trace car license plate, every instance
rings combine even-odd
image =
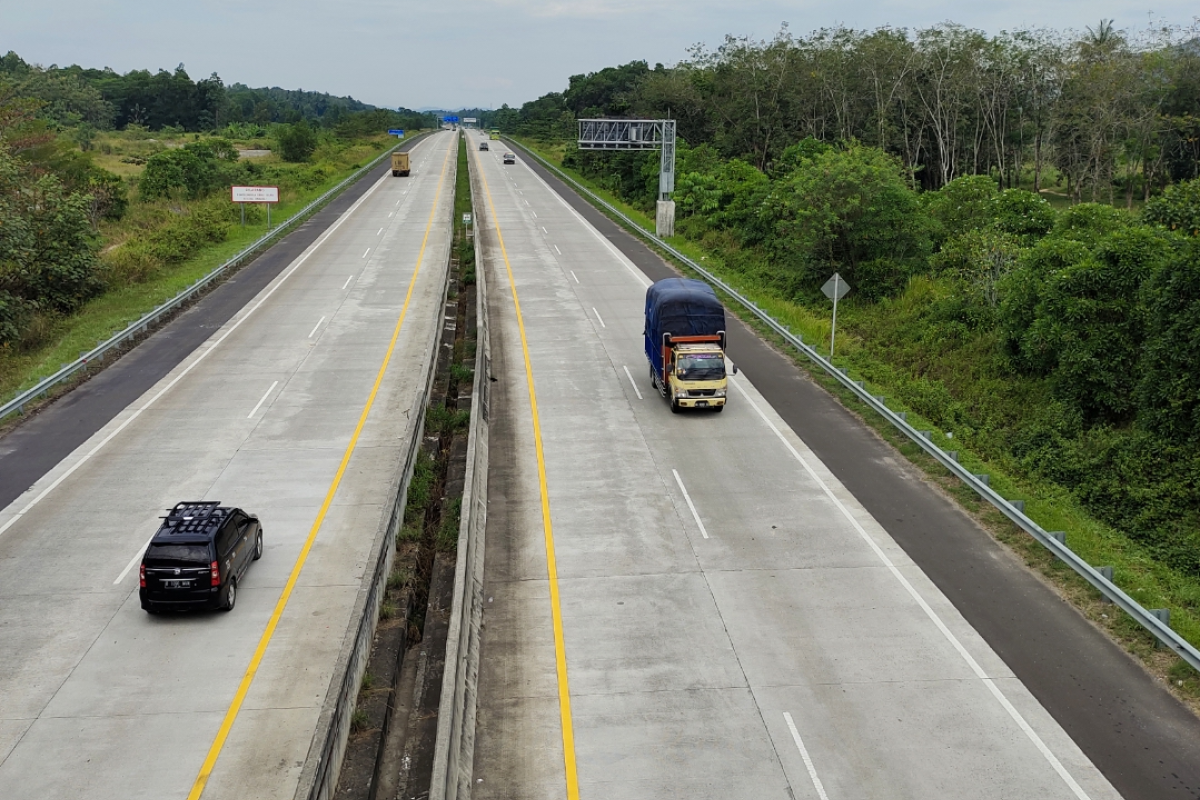
[[[171,589],[179,589],[190,588],[193,582],[189,580],[164,580],[164,588]]]
[[[701,400],[696,402],[696,406],[699,407],[707,407],[708,405],[708,401]]]

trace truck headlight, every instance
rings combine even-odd
[[[714,397],[726,397],[726,389],[718,389],[714,391]]]

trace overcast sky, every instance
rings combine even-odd
[[[194,80],[217,72],[225,82],[324,91],[383,106],[460,108],[512,106],[565,87],[568,76],[638,59],[670,65],[684,58],[691,44],[719,45],[726,34],[769,39],[785,20],[796,35],[839,23],[859,28],[926,26],[948,20],[993,32],[1026,26],[1081,29],[1104,18],[1114,18],[1118,28],[1145,29],[1151,18],[1182,25],[1192,24],[1200,8],[1193,0],[1063,0],[999,0],[950,4],[931,0],[809,0],[745,2],[730,0],[294,0],[193,0],[0,0],[0,53],[11,49],[31,63],[157,70],[183,63]]]

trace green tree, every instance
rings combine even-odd
[[[281,157],[284,161],[293,162],[303,162],[308,160],[316,149],[318,142],[317,134],[305,121],[301,121],[290,125],[280,126],[276,138]]]
[[[0,341],[11,342],[18,338],[23,321],[34,311],[66,313],[72,311],[102,288],[97,269],[96,247],[88,217],[88,197],[75,193],[67,193],[58,179],[49,174],[33,180],[16,159],[0,145]]]
[[[1189,236],[1200,236],[1200,178],[1167,187],[1161,196],[1148,201],[1144,209],[1143,216],[1148,223],[1162,226]]]
[[[1200,442],[1200,362],[1200,238],[1191,237],[1174,255],[1169,262],[1146,282],[1143,293],[1146,310],[1146,342],[1139,368],[1140,379],[1137,396],[1139,421],[1166,439],[1193,443]]]
[[[182,148],[161,151],[148,159],[139,184],[142,197],[148,199],[169,196],[174,193],[181,193],[193,199],[205,196],[223,185],[225,181],[224,166],[237,161],[237,151],[224,139],[212,139],[207,141],[189,143]]]
[[[936,225],[935,231],[939,240],[992,226],[994,217],[993,203],[998,194],[996,182],[988,176],[978,175],[966,175],[953,179],[939,190],[922,195],[929,216]]]
[[[778,183],[765,203],[764,218],[774,233],[764,244],[777,263],[794,271],[798,289],[812,294],[835,269],[867,299],[891,295],[903,286],[908,276],[923,264],[931,249],[928,221],[899,161],[881,151],[855,144],[845,149],[821,153],[798,168],[787,179]]]
[[[1144,227],[1117,231],[1106,236],[1086,258],[1046,276],[1031,325],[1022,338],[1029,359],[1048,371],[1055,394],[1074,405],[1090,420],[1120,422],[1132,418],[1136,407],[1134,399],[1145,332],[1145,316],[1140,297],[1142,283],[1156,272],[1172,254],[1173,238]]]

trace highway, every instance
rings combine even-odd
[[[241,798],[292,798],[350,621],[349,617],[406,443],[403,437],[441,314],[449,240],[456,135],[439,132],[414,147],[411,178],[380,177],[294,260],[178,364],[0,511],[0,795],[4,798]],[[260,515],[265,532],[266,554],[250,568],[231,613],[150,617],[139,608],[136,564],[164,509],[186,499],[216,499]]]
[[[471,149],[483,201],[477,227],[489,280],[494,385],[483,634],[474,776],[476,798],[944,798],[1117,798],[1117,791],[978,632],[742,373],[734,379],[726,412],[673,414],[651,389],[641,341],[646,275],[521,162],[503,167],[499,148],[483,153]]]

